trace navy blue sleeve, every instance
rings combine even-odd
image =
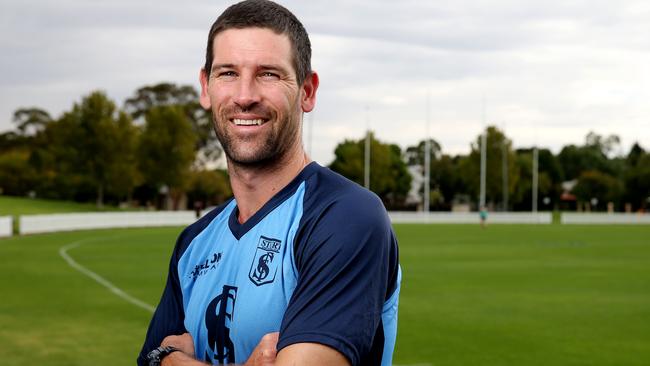
[[[160,301],[153,316],[149,326],[143,347],[137,359],[137,365],[142,366],[147,365],[146,356],[150,351],[158,347],[166,336],[171,335],[180,335],[187,332],[184,323],[185,316],[182,295],[178,273],[178,262],[194,238],[229,204],[231,200],[229,200],[224,203],[210,212],[188,227],[179,235],[173,252],[170,261],[167,282]]]
[[[374,195],[359,188],[351,190],[337,198],[318,207],[305,208],[306,220],[297,234],[294,257],[299,276],[297,285],[284,316],[280,331],[279,350],[291,344],[306,342],[324,344],[337,350],[347,357],[353,366],[361,364],[370,352],[374,342],[378,341],[376,335],[381,332],[381,314],[391,280],[391,272],[396,272],[397,262],[391,263],[397,246],[387,214],[380,200]],[[317,211],[316,215],[306,210]]]
[[[147,365],[146,356],[150,351],[158,347],[166,336],[171,335],[179,335],[186,332],[184,325],[184,312],[180,285],[177,268],[178,259],[182,256],[180,252],[183,234],[179,238],[174,251],[171,257],[167,281],[160,302],[155,311],[149,326],[143,347],[138,357],[137,362],[138,366],[143,366]]]

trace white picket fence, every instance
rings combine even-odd
[[[13,218],[10,216],[1,216],[0,219],[0,237],[8,237],[12,235],[13,229]]]
[[[29,234],[64,231],[115,228],[149,227],[172,226],[186,226],[197,220],[194,211],[157,211],[155,212],[114,212],[80,213],[29,215],[21,216],[19,223],[19,234]]]
[[[411,223],[434,224],[478,224],[480,220],[478,212],[430,212],[427,214],[423,212],[399,212],[396,211],[388,213],[393,223]],[[536,213],[528,212],[489,212],[487,218],[487,224],[552,224],[552,214],[549,212],[540,212]]]
[[[592,224],[603,225],[607,224],[626,225],[650,224],[650,215],[645,214],[625,213],[562,213],[561,218],[561,224]]]

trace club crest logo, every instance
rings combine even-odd
[[[249,278],[255,285],[259,286],[270,283],[274,281],[281,258],[280,254],[281,244],[280,240],[265,237],[261,235],[249,273]]]

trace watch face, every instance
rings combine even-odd
[[[159,366],[161,361],[160,357],[161,353],[161,348],[163,347],[158,347],[147,354],[147,358],[149,361],[149,366]]]
[[[147,354],[147,358],[149,361],[149,366],[159,366],[162,360],[168,355],[173,352],[178,351],[178,349],[172,346],[164,347],[160,346]]]

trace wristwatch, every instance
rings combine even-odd
[[[177,348],[172,346],[160,346],[147,354],[148,366],[160,366],[163,359],[170,354],[176,351],[181,351]]]

